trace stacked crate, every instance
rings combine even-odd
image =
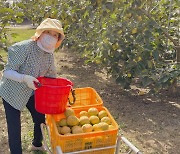
[[[47,114],[46,117],[46,122],[50,129],[51,143],[52,148],[54,153],[57,146],[60,146],[62,150],[64,153],[69,152],[79,151],[81,150],[97,148],[111,146],[115,145],[116,143],[118,132],[118,126],[116,122],[106,107],[103,106],[103,102],[101,98],[98,94],[94,89],[90,87],[85,87],[87,88],[76,88],[75,91],[75,95],[76,99],[75,104],[71,106],[75,112],[75,115],[80,115],[78,114],[82,111],[88,111],[89,108],[94,107],[98,109],[99,111],[101,110],[105,110],[108,114],[108,116],[111,120],[112,124],[114,127],[113,129],[104,131],[93,132],[77,134],[67,135],[67,136],[59,134],[56,123],[65,117],[64,113],[60,114]],[[108,149],[102,148],[102,150],[98,151],[92,151],[88,153],[90,154],[112,154],[115,152],[115,148]],[[72,98],[72,96],[69,96],[70,101]]]

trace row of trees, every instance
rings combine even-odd
[[[24,0],[21,2],[15,4],[9,8],[4,7],[4,9],[10,9],[16,13],[8,14],[12,17],[7,17],[7,13],[1,14],[2,18],[6,18],[8,22],[17,19],[22,19],[22,14],[18,12],[23,12],[23,15],[30,20],[31,20],[34,25],[38,24],[46,17],[56,18],[62,21],[66,37],[63,45],[66,46],[73,51],[79,51],[83,56],[87,58],[87,62],[95,62],[107,69],[108,73],[113,76],[118,84],[125,88],[128,88],[134,83],[135,79],[139,81],[140,85],[144,87],[150,87],[153,91],[158,92],[160,89],[172,87],[175,89],[177,84],[177,80],[180,74],[179,64],[180,60],[179,29],[179,19],[178,0],[120,0],[111,0],[113,1],[105,0],[42,0],[38,1],[34,0]]]

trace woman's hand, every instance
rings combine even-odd
[[[34,82],[39,82],[36,78],[29,75],[24,75],[23,80],[23,82],[25,82],[29,88],[34,89],[32,90],[36,90],[37,89],[34,84]]]

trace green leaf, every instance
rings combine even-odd
[[[142,78],[142,83],[144,87],[147,87],[149,85],[153,82],[152,78],[151,78],[147,76],[146,76]]]
[[[153,51],[152,54],[156,61],[160,60],[159,59],[159,53],[157,51]]]

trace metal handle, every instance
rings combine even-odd
[[[33,82],[36,88],[39,88],[43,85],[39,82],[37,82],[35,81]]]
[[[130,146],[128,147],[132,150],[129,152],[133,151],[137,154],[142,154],[142,152],[140,152],[140,150],[135,147],[129,140],[124,137],[121,137],[121,140],[128,146]],[[119,135],[119,137],[120,137],[120,136]]]
[[[69,104],[72,105],[75,103],[76,99],[75,94],[75,90],[73,89],[71,89],[72,97],[73,97],[73,101],[71,102],[69,98],[68,99]]]
[[[50,132],[48,126],[43,123],[41,123],[40,128],[41,126],[41,131],[42,133],[44,146],[47,151],[49,154],[53,154],[53,153],[49,148],[47,143],[47,139],[48,140],[50,141]],[[46,130],[47,132],[48,136],[47,134],[48,138],[48,139],[47,138],[45,132]]]
[[[63,153],[60,146],[57,146],[56,149],[56,154],[63,154]]]

